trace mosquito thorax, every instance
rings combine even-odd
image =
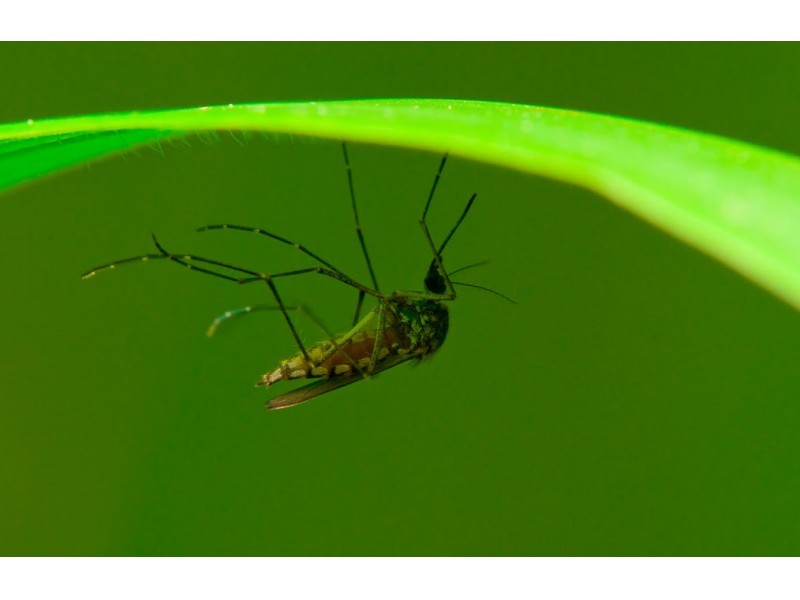
[[[418,354],[420,358],[436,351],[443,343],[449,329],[449,312],[447,306],[441,301],[430,299],[413,299],[402,296],[392,303],[391,309],[396,319],[395,325],[409,342],[409,347],[414,349]]]

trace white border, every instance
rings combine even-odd
[[[727,40],[796,39],[800,33],[791,2],[772,0],[753,2],[706,0],[637,1],[629,0],[529,0],[455,1],[405,0],[398,2],[378,2],[369,0],[228,0],[224,2],[159,0],[133,0],[112,3],[95,0],[30,0],[4,3],[0,37],[5,40],[175,40],[179,41],[268,40],[481,40]]]
[[[0,596],[11,599],[62,598],[133,600],[160,598],[268,599],[325,598],[398,600],[479,598],[484,599],[634,599],[661,600],[767,598],[771,600],[796,599],[800,590],[797,576],[800,566],[798,559],[693,559],[543,558],[391,559],[369,558],[262,559],[258,558],[198,559],[119,559],[0,559]]]

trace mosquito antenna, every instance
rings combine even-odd
[[[493,294],[500,297],[505,300],[513,304],[517,304],[517,302],[505,295],[497,291],[490,288],[474,284],[462,282],[452,281],[451,279],[451,283],[485,291]]]
[[[485,265],[489,263],[489,258],[481,261],[471,264],[464,266],[449,272],[449,275],[453,275],[460,272],[473,268]]]

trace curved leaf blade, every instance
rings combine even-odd
[[[398,99],[233,105],[162,111],[119,113],[24,122],[0,127],[0,146],[0,189],[55,170],[179,133],[214,130],[249,130],[296,134],[407,147],[452,154],[549,177],[589,188],[745,274],[794,306],[800,308],[800,160],[789,155],[737,141],[656,124],[588,113],[522,105],[475,101]]]
[[[25,139],[0,141],[0,191],[19,184],[71,167],[126,150],[145,143],[155,142],[168,136],[163,132],[144,130],[130,130],[126,131],[66,133]]]

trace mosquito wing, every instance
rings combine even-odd
[[[266,409],[275,410],[288,408],[350,384],[363,380],[365,376],[364,372],[338,375],[328,378],[324,378],[271,399],[266,404]],[[405,355],[397,355],[390,357],[378,364],[371,377],[413,358],[420,358],[415,354],[407,354]]]
[[[362,380],[364,378],[363,374],[356,373],[351,375],[342,375],[318,380],[310,384],[301,387],[271,399],[267,403],[266,408],[272,410],[288,408],[339,388]]]

